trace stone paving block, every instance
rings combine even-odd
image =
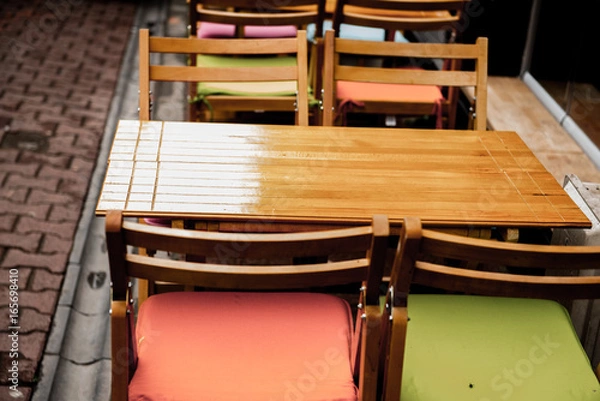
[[[0,164],[0,171],[15,173],[26,176],[34,176],[40,168],[40,165],[36,163],[20,163],[18,164]]]
[[[29,387],[20,386],[16,392],[14,392],[7,386],[2,385],[4,386],[0,386],[0,401],[15,401],[28,400],[31,396],[32,389]]]
[[[7,190],[0,193],[0,197],[10,201],[14,203],[21,204],[27,201],[28,193],[29,193],[28,189],[24,188],[12,188]],[[9,174],[4,173],[0,173],[3,179],[5,177]]]
[[[68,252],[72,245],[72,240],[60,238],[56,236],[50,235],[45,235],[42,243],[41,252],[46,253],[54,253],[58,252],[63,253]]]
[[[28,203],[32,205],[39,204],[49,204],[47,205],[56,204],[70,204],[74,201],[73,197],[66,194],[57,193],[44,191],[44,190],[35,189],[30,192],[28,199]]]
[[[41,163],[54,166],[56,167],[67,168],[71,160],[71,155],[51,154],[43,154],[31,152],[27,152],[20,156],[20,162],[25,163]],[[45,189],[43,188],[33,188],[34,192],[37,189]],[[0,151],[0,159],[1,157],[1,149]],[[55,191],[52,188],[51,191]]]
[[[54,166],[42,166],[39,173],[38,172],[38,177],[46,177],[50,178],[55,177],[59,177],[63,181],[73,181],[81,183],[87,182],[89,179],[81,174],[80,172],[69,169],[58,168]],[[72,142],[74,138],[67,139]]]
[[[6,247],[17,248],[27,252],[35,252],[39,247],[42,235],[39,233],[33,233],[25,235],[10,233],[4,233],[0,238],[0,246]]]
[[[11,175],[5,183],[5,187],[13,187],[18,188],[27,187],[40,189],[44,189],[52,191],[56,191],[59,182],[59,178],[52,178],[46,177],[42,178],[30,177],[26,177],[15,175]]]
[[[18,377],[19,382],[19,386],[27,385],[31,385],[35,378],[35,372],[36,366],[35,362],[29,359],[25,359],[20,354],[18,358],[12,358],[10,354],[3,352],[0,358],[0,369],[4,372],[8,371],[13,365],[13,361],[17,361]],[[7,384],[12,384],[7,375],[2,375],[0,378],[0,384],[4,385]],[[17,370],[14,367],[13,370]]]
[[[56,77],[54,86],[48,86],[48,82],[43,79],[39,78],[34,81],[29,83],[31,84],[29,87],[27,93],[33,95],[56,96],[61,96],[66,98],[70,94],[72,90],[70,82],[56,82]]]
[[[56,290],[47,290],[39,292],[25,291],[21,290],[19,294],[19,303],[22,308],[29,307],[33,308],[41,313],[46,314],[51,314],[54,312],[56,304],[58,297],[58,289]],[[0,293],[2,292],[0,288]]]
[[[21,217],[18,222],[16,229],[16,232],[25,234],[34,232],[45,233],[58,236],[59,238],[68,239],[72,239],[76,225],[76,222],[71,221],[65,222],[51,222],[29,217]]]
[[[61,222],[66,221],[77,221],[80,216],[80,211],[75,209],[75,211],[72,207],[66,206],[54,205],[51,210],[48,220],[51,221]]]
[[[9,231],[14,227],[16,220],[17,216],[13,215],[3,214],[4,215],[0,215],[0,232],[3,231]]]
[[[24,252],[18,249],[9,249],[6,254],[4,259],[1,264],[1,268],[16,268],[21,267],[46,268],[56,273],[60,273],[64,272],[65,266],[68,259],[68,253],[51,255],[35,254]]]
[[[46,332],[32,332],[30,333],[18,333],[17,348],[13,346],[9,335],[4,335],[0,336],[0,351],[3,352],[9,351],[14,349],[18,350],[19,356],[19,360],[26,359],[36,361],[40,360],[46,336]],[[33,373],[34,375],[36,366],[32,366]],[[20,369],[20,373],[25,374],[25,371]]]
[[[49,205],[33,205],[18,203],[0,199],[0,210],[6,210],[13,214],[28,216],[35,219],[45,219],[48,214],[50,209]],[[23,188],[17,188],[13,190],[16,191]]]
[[[33,291],[39,291],[48,289],[55,290],[60,288],[61,286],[64,275],[62,274],[55,274],[51,273],[44,269],[35,269],[31,276],[30,282],[28,288]]]
[[[60,183],[58,188],[58,192],[63,193],[69,194],[83,201],[87,193],[87,186],[82,186],[81,183],[73,181],[65,181]],[[81,153],[90,152],[84,149],[84,152],[78,152]]]
[[[18,267],[20,268],[16,268],[17,272],[18,284],[20,290],[27,288],[27,284],[32,271],[31,268]],[[0,289],[0,299],[8,299],[9,294],[8,279],[7,277],[5,280],[1,282]],[[8,276],[7,269],[1,269],[0,274]]]
[[[19,308],[19,333],[29,333],[35,331],[45,332],[49,329],[52,316],[48,314],[42,314],[33,309],[27,308]],[[1,316],[9,316],[9,310],[8,306],[0,307],[0,312]],[[4,333],[11,332],[8,328],[2,328],[2,335],[7,335]]]
[[[19,155],[19,151],[15,149],[4,149],[0,148],[0,162],[7,163],[14,163]]]

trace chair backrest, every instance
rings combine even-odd
[[[338,33],[341,23],[370,27],[381,28],[390,31],[400,30],[417,31],[429,31],[440,30],[452,32],[456,32],[456,27],[460,19],[462,11],[470,0],[338,0],[333,18],[333,29]]]
[[[316,37],[322,37],[322,24],[325,13],[325,0],[295,0],[292,5],[288,2],[276,2],[249,0],[189,0],[189,26],[190,36],[197,37],[198,23],[206,22],[235,25],[236,29],[236,37],[244,37],[244,26],[276,26],[293,25],[301,29],[305,28],[307,24],[316,23]]]
[[[448,292],[507,297],[552,299],[557,301],[600,298],[600,276],[589,274],[600,267],[600,246],[569,246],[522,244],[471,238],[422,229],[419,218],[405,218],[390,280],[390,290],[388,294],[388,304],[391,308],[387,311],[392,317],[388,333],[389,343],[386,375],[396,379],[384,381],[385,400],[399,400],[404,355],[407,317],[407,297],[413,285],[444,290]]]
[[[141,29],[139,37],[139,117],[141,121],[151,119],[150,81],[190,82],[257,82],[296,81],[298,90],[296,96],[290,100],[296,104],[298,125],[308,125],[308,93],[307,72],[308,68],[307,53],[306,32],[300,29],[296,38],[250,39],[210,39],[150,37],[148,29]],[[296,56],[297,64],[292,66],[266,67],[256,67],[245,66],[224,68],[220,67],[200,67],[194,66],[152,65],[150,56],[155,53],[195,55],[200,54],[238,56],[274,56],[290,54]]]
[[[432,85],[452,87],[474,87],[475,101],[473,116],[474,121],[473,128],[477,130],[485,130],[487,114],[487,38],[479,37],[475,44],[437,43],[412,43],[376,42],[336,38],[333,31],[327,31],[325,35],[323,93],[323,125],[332,125],[336,97],[335,90],[337,80],[396,84],[419,85]],[[423,60],[469,60],[474,61],[474,70],[470,71],[458,70],[436,70],[392,68],[340,65],[340,54],[345,54],[361,56],[392,57],[405,57]]]
[[[387,217],[379,215],[373,217],[373,225],[324,231],[292,233],[229,233],[188,230],[154,226],[124,220],[121,211],[109,211],[106,220],[106,231],[113,288],[113,299],[126,299],[129,278],[133,277],[212,288],[244,290],[278,290],[366,282],[366,304],[378,304],[379,283],[382,277],[389,232]],[[195,261],[179,261],[133,253],[131,247],[183,254]],[[332,255],[353,255],[324,263],[291,264],[291,258],[327,257]],[[253,265],[235,264],[244,260],[254,260]]]

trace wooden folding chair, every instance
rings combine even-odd
[[[385,216],[375,216],[370,226],[316,232],[264,234],[210,232],[150,226],[124,220],[121,211],[110,211],[106,218],[106,233],[112,283],[112,400],[171,399],[180,401],[245,399],[250,400],[282,399],[325,400],[375,400],[376,394],[381,310],[379,300],[390,226]],[[156,281],[179,282],[203,289],[196,292],[171,292],[150,296],[140,307],[135,325],[130,279],[134,277]],[[356,284],[357,318],[354,326],[349,302],[332,294],[332,286]],[[206,262],[193,262],[135,254],[139,247],[206,258]],[[289,264],[285,261],[291,257],[316,258],[328,257],[330,261],[322,263]]]
[[[396,116],[434,116],[437,128],[442,128],[445,120],[447,127],[453,127],[456,110],[456,101],[444,96],[440,88],[445,87],[456,88],[473,87],[475,92],[475,101],[472,107],[472,128],[479,130],[486,130],[487,102],[487,38],[478,38],[476,44],[438,43],[410,43],[376,42],[335,38],[333,31],[327,31],[325,38],[323,109],[323,125],[333,125],[337,117],[343,120],[347,112],[366,114],[380,114]],[[341,65],[340,56],[345,54],[363,57],[373,56],[377,57],[410,58],[416,61],[415,68],[386,68],[381,66],[373,67],[366,65]],[[468,60],[474,62],[474,70],[442,70],[435,68],[416,68],[428,61],[433,63],[437,60]]]
[[[600,298],[600,277],[596,269],[600,268],[600,246],[566,246],[521,244],[469,238],[422,229],[418,218],[406,218],[392,272],[384,321],[389,322],[384,349],[385,371],[383,385],[385,401],[426,399],[430,400],[502,400],[531,401],[600,400],[600,385],[572,324],[566,308],[571,299]],[[462,268],[462,262],[478,266],[478,270]]]
[[[352,35],[344,34],[344,24],[349,33],[349,27],[353,26],[380,29],[386,34],[381,36],[383,40],[394,41],[397,32],[402,33],[406,31],[414,32],[433,31],[443,31],[447,36],[444,41],[454,41],[458,31],[459,22],[463,11],[470,0],[337,0],[333,20],[332,29],[336,32],[338,37],[352,39]]]
[[[322,37],[322,25],[325,13],[325,0],[295,0],[292,7],[288,2],[274,2],[250,0],[189,0],[189,24],[190,36],[201,38],[255,38],[296,37],[298,29],[305,30],[308,24],[316,24],[317,37]]]
[[[276,111],[295,111],[297,125],[308,125],[308,93],[307,72],[308,68],[306,34],[302,30],[293,38],[252,39],[206,39],[184,38],[150,37],[147,29],[141,29],[139,38],[140,120],[150,120],[150,81],[192,82],[195,95],[190,101],[202,111],[209,114],[214,110],[239,111],[271,110]],[[196,56],[202,57],[200,65],[177,66],[150,64],[150,54],[162,54],[166,53],[191,55],[192,64],[196,64]],[[278,60],[277,65],[264,62],[268,55]],[[190,119],[196,120],[197,109],[192,106]],[[196,91],[198,82],[203,87]]]

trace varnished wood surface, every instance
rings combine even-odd
[[[511,132],[314,127],[172,122],[120,120],[109,159],[106,177],[97,207],[97,214],[104,215],[108,209],[122,209],[126,215],[180,217],[229,222],[252,222],[257,220],[286,223],[350,223],[367,222],[375,213],[388,215],[392,224],[399,224],[405,215],[418,215],[428,226],[589,227],[590,222],[516,134]]]

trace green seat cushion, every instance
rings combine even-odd
[[[275,81],[273,82],[204,82],[198,83],[196,101],[202,101],[206,95],[252,96],[295,96],[297,89],[296,81]],[[197,55],[197,66],[202,67],[240,67],[244,66],[259,67],[270,67],[291,66],[296,65],[296,57],[292,56],[270,57],[234,57],[207,55]]]
[[[600,400],[600,387],[589,361],[579,341],[565,308],[556,302],[543,300],[451,295],[433,295],[415,294],[408,297],[408,313],[409,317],[401,400],[406,401],[491,401],[500,400],[523,401],[537,401]]]

